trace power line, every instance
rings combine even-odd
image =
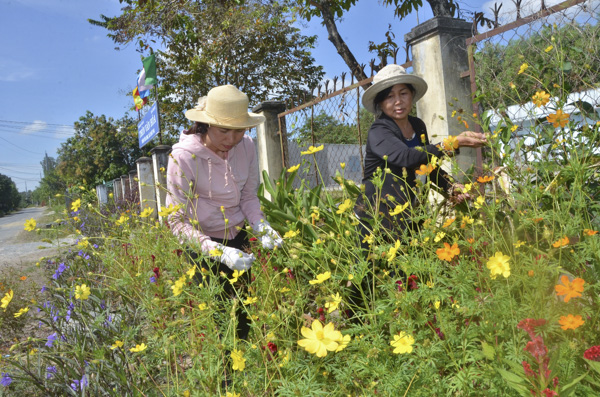
[[[15,170],[0,166],[0,169],[8,170],[10,172],[15,172],[20,174],[35,175],[39,175],[39,172],[33,172],[35,173],[22,171]]]
[[[35,122],[25,122],[6,120],[0,120],[0,122],[10,123],[15,124],[23,124],[28,125],[35,124]],[[73,125],[59,124],[44,123],[44,124],[53,126],[57,126],[64,127],[73,128]]]
[[[45,154],[41,153],[30,151],[19,146],[1,137],[0,138],[1,139],[14,146],[22,150],[33,154],[39,155],[43,155]]]

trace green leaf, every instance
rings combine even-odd
[[[578,377],[568,384],[562,387],[560,391],[560,396],[565,397],[570,395],[574,392],[576,387],[580,382],[583,379],[587,376],[588,372],[586,372],[586,373]]]
[[[501,368],[496,368],[496,370],[504,379],[510,387],[517,391],[520,395],[525,396],[530,396],[531,394],[528,387],[524,383],[525,380],[521,377],[511,372],[505,370]]]
[[[570,72],[572,70],[572,66],[571,62],[567,61],[562,63],[562,67],[561,68],[563,72]]]
[[[485,357],[490,360],[493,360],[495,356],[495,351],[494,347],[490,345],[484,341],[483,343],[482,341],[482,352]]]

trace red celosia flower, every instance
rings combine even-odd
[[[518,323],[517,328],[525,330],[530,336],[532,339],[536,336],[535,329],[536,328],[545,324],[547,320],[543,319],[535,319],[527,318]]]
[[[545,395],[545,397],[549,397],[558,396],[558,394],[554,391],[549,390],[551,389],[546,388],[543,392]]]
[[[596,361],[600,362],[600,345],[596,345],[591,347],[584,352],[584,358],[589,360]]]
[[[258,241],[257,240],[257,238],[256,237],[252,237],[248,240],[252,242]]]
[[[536,375],[534,371],[532,369],[530,365],[527,361],[522,361],[523,368],[526,375],[526,376],[531,377],[535,377]]]
[[[417,279],[418,279],[416,275],[411,275],[407,280],[409,287],[410,290],[415,290],[419,288],[417,284]]]
[[[153,270],[154,274],[155,274],[155,278],[158,280],[160,276],[160,269],[157,267],[156,266]]]
[[[403,282],[401,280],[397,280],[399,281],[396,281],[396,285],[397,285],[398,292],[402,292],[403,290]]]
[[[539,336],[532,337],[532,341],[528,342],[524,350],[527,351],[534,356],[538,360],[542,357],[546,356],[548,350],[543,341],[543,339]]]
[[[271,342],[270,341],[267,345],[267,346],[271,352],[272,353],[274,354],[277,353],[278,349],[277,345]]]

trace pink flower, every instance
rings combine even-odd
[[[546,324],[546,320],[544,319],[535,319],[527,318],[518,323],[517,328],[525,330],[530,336],[532,339],[536,336],[535,329],[536,328],[545,324]]]

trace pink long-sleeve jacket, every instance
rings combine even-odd
[[[169,159],[167,173],[167,184],[168,190],[166,205],[181,205],[180,209],[169,216],[168,221],[172,231],[183,242],[187,241],[200,245],[206,254],[217,245],[211,238],[234,239],[246,219],[252,226],[264,218],[257,195],[259,178],[255,147],[251,138],[247,136],[228,152],[227,160],[222,158],[203,145],[200,136],[196,134],[188,135],[182,133],[179,142],[173,146]]]

